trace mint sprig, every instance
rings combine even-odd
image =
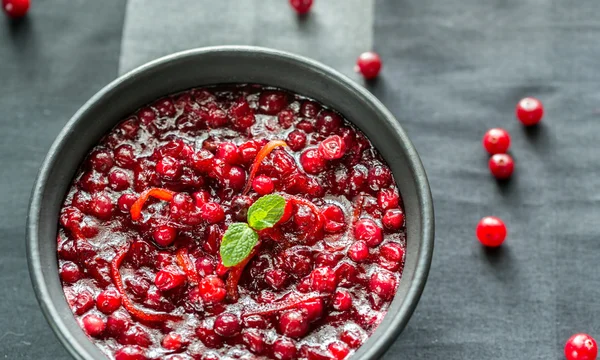
[[[220,253],[223,265],[227,267],[235,266],[244,261],[250,254],[259,241],[258,231],[273,227],[281,218],[284,212],[286,201],[281,195],[271,194],[260,198],[249,208],[247,218],[247,223],[231,223],[223,236],[220,248]]]

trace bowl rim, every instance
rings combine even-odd
[[[44,283],[39,245],[39,230],[38,226],[43,190],[46,186],[51,173],[53,160],[58,156],[59,149],[63,146],[73,127],[96,102],[120,86],[141,74],[166,65],[175,60],[184,57],[194,57],[209,53],[222,52],[239,52],[259,54],[284,58],[328,75],[360,95],[380,112],[402,141],[397,144],[406,154],[408,161],[407,167],[414,173],[416,196],[420,205],[419,211],[421,219],[420,246],[412,281],[399,308],[395,310],[387,331],[376,338],[372,335],[351,358],[356,359],[376,359],[382,356],[405,327],[416,308],[426,283],[432,261],[434,244],[434,213],[432,196],[426,173],[416,149],[394,116],[374,95],[361,85],[330,67],[310,58],[284,51],[254,46],[227,45],[197,48],[174,53],[146,63],[118,77],[100,90],[81,106],[65,125],[57,136],[44,159],[37,176],[31,194],[27,219],[27,233],[26,246],[29,271],[34,291],[44,316],[61,343],[73,357],[86,360],[87,351],[77,341],[64,323],[58,320],[60,316],[49,293],[48,286]],[[386,317],[393,315],[389,311]]]

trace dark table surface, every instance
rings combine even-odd
[[[192,47],[223,44],[263,45],[293,51],[321,60],[360,81],[351,71],[357,54],[372,47],[381,54],[385,67],[378,81],[367,86],[394,112],[418,149],[430,178],[436,210],[436,247],[429,282],[413,319],[383,359],[562,359],[562,344],[572,333],[583,331],[600,337],[600,278],[597,256],[600,252],[600,143],[600,49],[600,3],[596,0],[561,1],[551,0],[317,0],[312,15],[298,22],[283,0],[212,1],[208,0],[107,0],[103,1],[35,0],[27,19],[16,23],[0,17],[0,237],[0,356],[9,359],[59,359],[68,357],[43,318],[32,291],[25,258],[25,216],[30,190],[39,165],[58,131],[83,102],[120,73],[163,54]],[[510,183],[498,184],[488,175],[487,158],[479,143],[482,135],[489,127],[504,127],[512,133],[516,171]],[[487,214],[502,217],[510,230],[507,242],[499,251],[484,251],[474,238],[476,221]],[[541,127],[525,131],[514,118],[514,107],[519,98],[531,95],[543,100],[547,114]]]

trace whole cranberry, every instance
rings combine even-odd
[[[284,287],[287,280],[287,275],[283,270],[279,269],[270,269],[272,270],[268,270],[265,274],[265,280],[269,286],[271,286],[273,289],[278,290]]]
[[[97,337],[101,335],[104,331],[106,327],[106,323],[104,319],[97,315],[93,314],[89,314],[82,318],[82,323],[83,327],[87,334],[93,337]]]
[[[379,206],[382,210],[386,210],[399,207],[399,196],[397,192],[393,189],[383,189],[379,191],[377,198],[377,202]]]
[[[240,162],[240,156],[238,148],[234,143],[230,142],[223,142],[218,145],[217,152],[217,158],[224,160],[227,164],[236,164]]]
[[[369,169],[367,181],[371,189],[375,191],[385,188],[391,185],[392,181],[392,175],[390,170],[387,166],[381,165],[377,165]]]
[[[116,163],[121,167],[128,169],[133,169],[136,163],[135,158],[133,147],[130,145],[122,145],[118,147],[114,150],[113,158],[114,157]]]
[[[29,9],[30,5],[30,0],[2,0],[2,7],[4,11],[9,17],[14,18],[20,18],[26,15]]]
[[[265,346],[265,342],[264,337],[261,333],[254,329],[246,330],[242,336],[242,340],[248,349],[250,351],[255,354],[261,354],[264,350]]]
[[[209,304],[218,303],[224,300],[226,295],[225,284],[220,278],[214,275],[210,275],[202,279],[199,285],[200,294],[203,300]]]
[[[96,306],[98,310],[106,314],[110,314],[117,310],[121,305],[121,296],[119,292],[115,289],[106,289],[99,294],[96,299]]]
[[[374,79],[379,73],[382,67],[382,63],[381,59],[377,53],[373,52],[363,52],[359,57],[357,61],[357,68],[366,80]]]
[[[200,209],[200,213],[202,218],[210,224],[218,223],[224,220],[225,216],[224,211],[220,204],[213,202],[206,202]]]
[[[130,209],[133,204],[137,199],[137,197],[133,194],[124,194],[120,196],[118,200],[117,205],[120,211],[124,213],[129,213]]]
[[[214,331],[219,335],[225,337],[232,337],[238,334],[241,330],[241,324],[239,318],[235,315],[231,313],[223,313],[218,316],[215,320],[214,325]]]
[[[200,258],[196,259],[195,266],[198,273],[201,277],[205,277],[214,273],[215,267],[213,262],[210,258],[206,257],[202,257],[204,258]]]
[[[78,281],[81,277],[82,276],[81,272],[79,268],[75,263],[68,261],[63,264],[60,269],[60,276],[63,281],[67,283],[74,283]]]
[[[544,114],[544,109],[541,101],[535,98],[531,97],[527,97],[520,100],[516,108],[516,115],[518,119],[522,124],[526,126],[530,126],[535,125],[540,122]]]
[[[291,109],[283,109],[278,115],[278,121],[281,127],[285,129],[286,129],[292,126],[295,120],[294,113]]]
[[[169,225],[161,225],[154,230],[152,235],[155,242],[162,247],[166,247],[172,244],[177,236],[177,232],[175,228]]]
[[[299,338],[303,336],[308,332],[309,328],[309,321],[307,315],[303,312],[296,310],[286,310],[280,317],[278,325],[279,331],[283,334],[292,338]]]
[[[506,130],[499,128],[492,128],[486,132],[482,140],[483,146],[488,153],[492,155],[500,153],[506,153],[509,148],[511,140],[509,134]]]
[[[169,156],[165,156],[158,161],[156,165],[156,171],[162,178],[166,180],[171,181],[178,179],[181,175],[182,171],[182,166],[179,160],[173,157]]]
[[[169,98],[164,98],[155,102],[154,106],[161,117],[171,117],[175,115],[176,110],[173,101]]]
[[[337,286],[337,280],[335,272],[329,267],[319,267],[312,271],[310,275],[311,283],[311,288],[315,291],[331,293],[334,292]]]
[[[251,328],[266,329],[268,325],[267,326],[267,322],[263,316],[259,315],[252,315],[244,317],[243,322],[243,326],[246,328]]]
[[[312,174],[316,174],[321,173],[324,169],[325,171],[326,163],[320,152],[315,148],[311,148],[303,152],[300,157],[300,162],[303,168],[307,173]]]
[[[275,359],[280,360],[292,360],[296,358],[297,349],[295,343],[291,340],[286,338],[282,338],[275,341],[272,346],[273,355]]]
[[[478,224],[476,228],[476,234],[479,241],[485,246],[492,247],[496,247],[501,245],[504,241],[508,232],[504,223],[500,218],[492,216],[488,216],[481,219]]]
[[[315,299],[310,299],[303,302],[298,305],[297,309],[305,313],[306,313],[309,322],[313,322],[322,318],[324,311],[324,304],[322,298],[313,298]]]
[[[140,346],[134,345],[129,345],[131,346],[126,346],[120,349],[115,352],[115,360],[146,360],[149,358],[145,356],[145,352]]]
[[[366,242],[362,240],[360,240],[355,242],[349,247],[348,252],[348,257],[354,261],[357,262],[361,262],[366,260],[369,256],[369,251],[368,246]]]
[[[184,284],[186,280],[186,276],[178,267],[173,265],[169,265],[158,272],[155,278],[154,282],[157,288],[161,291],[167,291],[178,287]]]
[[[287,104],[287,96],[285,93],[278,91],[264,91],[259,98],[259,109],[266,114],[270,115],[274,115],[280,112]]]
[[[383,217],[382,222],[385,228],[389,230],[397,230],[401,228],[404,222],[404,213],[399,209],[390,209],[385,212]]]
[[[105,193],[97,193],[92,196],[89,207],[91,214],[101,219],[107,219],[111,217],[113,210],[113,206],[111,198]]]
[[[344,343],[339,341],[334,341],[336,342],[333,342],[328,345],[328,349],[334,357],[335,360],[341,360],[345,359],[348,355],[350,351],[351,350],[347,347],[349,346]]]
[[[315,122],[316,131],[323,135],[328,135],[339,129],[342,125],[342,118],[336,113],[332,111],[326,110],[322,110],[318,115]],[[343,148],[344,144],[339,136],[339,143],[336,137],[337,148]]]
[[[127,189],[130,185],[130,179],[128,174],[122,170],[118,169],[114,169],[116,170],[111,171],[108,178],[110,188],[116,191],[121,191]]]
[[[230,188],[234,190],[238,191],[243,189],[246,183],[246,173],[242,167],[238,166],[231,166],[227,172],[225,179],[225,185]]]
[[[185,345],[184,342],[183,337],[179,334],[172,332],[171,332],[164,337],[161,343],[162,347],[168,350],[175,351],[180,351],[183,347]]]
[[[380,252],[381,256],[388,260],[392,262],[401,262],[404,257],[404,249],[399,243],[393,242],[389,242],[384,244],[380,247]]]
[[[396,288],[397,282],[396,278],[394,274],[386,270],[378,270],[372,274],[369,283],[369,289],[374,293],[384,300],[390,300],[394,295]]]
[[[308,13],[313,4],[313,0],[290,0],[290,4],[295,11],[300,15],[304,15],[304,14]]]
[[[143,124],[147,126],[149,125],[156,120],[156,115],[155,111],[151,108],[147,107],[140,109],[138,113],[138,116]]]
[[[113,164],[112,154],[106,150],[94,150],[87,160],[92,170],[94,170],[103,173],[107,172],[112,168]]]
[[[359,347],[362,343],[363,339],[363,337],[359,331],[358,330],[350,329],[351,330],[346,330],[341,333],[340,335],[340,339],[345,343],[354,349]]]
[[[337,135],[332,135],[327,138],[320,143],[318,149],[320,154],[324,159],[329,160],[333,160],[338,159],[344,156],[345,152],[345,145],[341,137]]]
[[[495,178],[502,180],[510,178],[513,172],[514,168],[514,161],[510,155],[506,154],[495,154],[490,158],[488,163],[490,171]]]
[[[294,130],[288,134],[286,142],[290,148],[294,151],[299,151],[303,149],[305,147],[306,143],[306,134],[302,131],[298,129]]]
[[[252,184],[252,188],[260,195],[266,195],[272,193],[274,190],[274,184],[273,180],[269,177],[265,175],[259,175],[253,180]]]
[[[579,333],[570,337],[567,341],[564,348],[564,353],[567,360],[596,360],[598,352],[597,342],[590,335],[583,333]]]
[[[333,301],[333,308],[336,310],[340,311],[344,311],[349,310],[352,306],[352,297],[350,293],[348,291],[344,290],[339,290],[335,293]]]
[[[354,227],[354,235],[357,240],[364,240],[368,246],[373,247],[377,246],[382,242],[383,238],[382,230],[373,220],[369,219],[359,219],[356,223]]]
[[[114,337],[117,337],[128,330],[132,324],[130,316],[123,311],[117,311],[108,317],[107,322],[107,326],[106,330],[108,334]]]

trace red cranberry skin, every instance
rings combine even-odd
[[[354,349],[358,348],[362,343],[362,338],[360,334],[356,331],[354,330],[344,330],[340,335],[340,339],[349,346]]]
[[[384,214],[382,221],[383,226],[387,229],[392,231],[399,230],[403,226],[404,222],[404,213],[399,209],[388,209]]]
[[[113,206],[112,201],[108,195],[104,193],[98,193],[93,196],[89,206],[89,209],[92,215],[105,220],[111,217],[113,210]]]
[[[254,330],[246,330],[242,336],[242,340],[246,346],[248,350],[255,354],[259,354],[263,353],[265,346],[265,341],[263,335]]]
[[[307,14],[310,10],[313,4],[313,0],[290,0],[290,4],[293,9],[300,15],[302,15]]]
[[[81,315],[91,309],[94,305],[94,300],[92,295],[89,291],[85,290],[76,294],[74,300],[69,302],[73,310],[76,315]]]
[[[501,245],[505,240],[507,234],[507,230],[505,224],[500,218],[492,216],[488,216],[481,219],[478,224],[476,228],[476,235],[478,239],[484,246],[491,247],[497,247]]]
[[[107,322],[107,326],[106,331],[110,336],[117,337],[128,330],[131,326],[131,320],[128,314],[123,311],[117,311],[108,317]]]
[[[312,148],[303,152],[300,157],[300,162],[304,170],[309,174],[318,174],[324,171],[326,166],[326,162],[325,161],[318,150],[319,149]]]
[[[598,352],[597,344],[594,338],[587,334],[583,333],[578,333],[570,337],[567,341],[564,348],[564,352],[566,360],[596,360]]]
[[[125,213],[129,213],[130,209],[133,204],[137,199],[136,195],[130,194],[124,194],[119,197],[117,204],[117,206],[121,212]]]
[[[126,346],[120,349],[115,352],[115,360],[148,360],[143,349],[139,346],[133,345],[129,345],[131,346]]]
[[[383,238],[382,230],[373,220],[369,219],[361,219],[356,222],[354,229],[354,235],[357,240],[362,240],[366,242],[369,247],[374,247],[378,245],[382,242]]]
[[[105,150],[94,151],[88,158],[88,162],[91,168],[92,169],[99,172],[104,173],[108,172],[112,168],[113,164],[112,154]]]
[[[544,108],[540,100],[533,97],[526,97],[519,101],[516,107],[516,117],[523,125],[528,126],[532,126],[538,124],[542,120],[544,113]]]
[[[130,187],[130,179],[128,175],[123,171],[118,169],[114,169],[109,175],[108,179],[110,188],[116,191],[122,191]]]
[[[176,229],[168,225],[162,225],[154,230],[153,234],[153,238],[155,242],[159,245],[163,247],[167,247],[173,243],[177,235]]]
[[[259,175],[253,180],[252,185],[253,190],[255,191],[260,195],[265,195],[269,194],[273,192],[275,187],[273,180],[269,177],[265,175]]]
[[[287,104],[287,94],[277,91],[265,91],[260,94],[259,100],[259,109],[264,113],[270,115],[275,115],[279,113]]]
[[[165,156],[158,161],[156,165],[156,170],[159,175],[164,179],[169,181],[173,181],[177,179],[181,176],[182,171],[182,167],[180,161],[170,156]]]
[[[332,305],[335,310],[340,311],[345,311],[349,310],[352,306],[352,297],[350,293],[348,291],[344,290],[338,290],[335,294],[334,296],[333,305]]]
[[[292,360],[296,358],[297,351],[295,343],[291,339],[281,338],[274,342],[272,347],[273,355],[276,360]]]
[[[501,180],[505,180],[511,177],[514,170],[514,160],[510,155],[506,154],[494,154],[489,160],[488,164],[490,171],[495,178]]]
[[[135,157],[133,147],[130,145],[121,145],[114,150],[114,158],[117,165],[126,169],[133,169],[135,166]]]
[[[281,333],[289,337],[294,338],[299,338],[304,336],[308,332],[309,328],[309,322],[308,318],[306,314],[300,311],[296,310],[288,310],[283,312],[279,319],[278,328]]]
[[[213,202],[208,202],[201,206],[200,213],[202,218],[210,224],[215,224],[220,222],[224,220],[225,216],[224,210],[219,203]]]
[[[215,320],[214,325],[214,331],[219,335],[225,337],[232,337],[240,333],[241,329],[241,324],[239,318],[235,315],[231,313],[223,313],[218,316]]]
[[[334,160],[339,159],[343,157],[345,153],[345,146],[344,142],[341,137],[337,135],[334,135],[327,138],[320,143],[318,149],[320,154],[324,159],[329,160]]]
[[[387,166],[378,165],[369,169],[367,180],[370,188],[375,191],[385,188],[391,185],[392,181],[392,177],[391,172]]]
[[[396,289],[397,281],[395,276],[390,272],[386,270],[378,270],[372,274],[369,283],[369,289],[374,293],[384,300],[390,300],[394,295]]]
[[[377,201],[378,205],[382,210],[386,210],[399,207],[399,197],[395,190],[391,189],[382,189],[378,194]]]
[[[282,270],[278,269],[271,269],[265,273],[265,280],[269,286],[271,286],[273,289],[278,290],[284,287],[288,278],[287,274]]]
[[[361,262],[367,260],[369,256],[369,250],[368,246],[366,242],[362,240],[361,240],[354,242],[350,247],[348,251],[348,257],[354,261],[357,262]]]
[[[329,267],[320,267],[312,271],[310,275],[311,283],[311,288],[315,291],[330,293],[334,292],[337,286],[337,280],[335,272]]]
[[[381,59],[377,53],[373,52],[363,52],[359,57],[357,61],[357,67],[358,69],[365,79],[369,80],[377,77],[382,67],[382,63]]]
[[[71,262],[65,262],[61,267],[60,272],[60,276],[63,281],[67,283],[74,283],[78,281],[81,277],[81,272],[79,268],[75,263]]]
[[[397,262],[395,263],[401,262],[404,258],[404,250],[400,244],[393,242],[388,243],[384,244],[380,247],[380,253],[382,257],[392,262]]]
[[[492,128],[486,132],[483,138],[482,143],[485,150],[491,155],[502,153],[506,153],[510,147],[511,139],[509,134],[506,130],[499,128]]]
[[[119,292],[115,289],[108,289],[103,291],[97,296],[96,301],[96,306],[98,310],[107,315],[111,314],[118,309],[121,305],[121,296]]]
[[[338,341],[331,343],[328,345],[328,349],[334,357],[334,359],[338,360],[342,360],[346,358],[349,354],[350,350],[346,344],[342,342]]]
[[[313,322],[322,318],[324,311],[324,305],[323,300],[319,298],[310,299],[298,305],[297,310],[299,310],[306,314],[309,322]]]
[[[209,304],[218,303],[223,301],[226,295],[225,284],[219,277],[213,275],[203,278],[199,285],[200,293],[203,300]]]
[[[184,344],[184,343],[183,339],[181,335],[176,333],[168,333],[163,339],[161,343],[161,346],[166,349],[172,351],[179,351],[183,348]]]
[[[154,282],[157,287],[160,291],[167,291],[182,286],[186,280],[186,276],[180,271],[178,267],[171,265],[159,271],[156,276]]]
[[[100,336],[104,331],[106,327],[106,323],[104,319],[97,315],[93,314],[89,314],[82,318],[82,324],[84,329],[89,336],[96,337]]]
[[[332,111],[326,110],[322,110],[318,115],[315,122],[316,131],[323,135],[328,135],[339,129],[342,125],[342,118],[336,113]],[[341,142],[341,145],[338,145],[338,147],[342,147],[345,145],[341,139],[335,138],[336,142]]]
[[[9,17],[14,18],[19,18],[24,17],[27,13],[30,7],[30,0],[2,0],[2,7],[4,11]]]
[[[237,164],[241,161],[238,148],[234,143],[228,142],[224,142],[218,145],[217,152],[217,158],[224,160],[227,163],[232,165]]]

